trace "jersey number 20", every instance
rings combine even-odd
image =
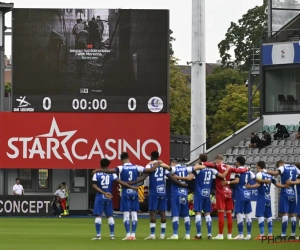
[[[101,185],[104,186],[110,185],[109,184],[110,180],[110,176],[109,175],[105,175],[104,177],[104,174],[101,178]]]

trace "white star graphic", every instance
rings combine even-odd
[[[64,140],[62,140],[61,144],[64,151],[63,155],[73,164],[73,161],[69,153],[68,149],[66,145],[66,143],[77,131],[78,130],[64,132],[60,132],[59,128],[54,117],[53,118],[49,133],[37,136],[35,137],[45,137],[49,138],[53,137],[54,132],[54,130],[57,136],[58,137],[65,136]]]

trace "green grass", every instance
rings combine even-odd
[[[137,234],[137,241],[124,241],[120,240],[125,236],[122,219],[115,219],[116,225],[115,231],[116,241],[109,241],[109,231],[106,219],[103,219],[102,230],[102,241],[91,241],[91,238],[95,236],[94,222],[94,218],[10,218],[0,217],[0,250],[93,250],[104,249],[125,250],[129,249],[148,250],[178,250],[208,249],[211,250],[232,250],[236,249],[247,250],[270,249],[274,250],[287,248],[289,250],[300,249],[300,243],[274,244],[263,244],[259,241],[230,241],[226,240],[220,241],[213,241],[204,239],[200,241],[187,241],[182,239],[185,233],[183,220],[180,221],[180,231],[179,233],[180,239],[176,241],[163,240],[147,241],[143,239],[149,235],[149,219],[139,219]],[[281,221],[274,221],[274,235],[280,235]],[[167,231],[166,237],[170,237],[172,233],[171,220],[168,218]],[[256,219],[253,223],[253,232],[252,236],[256,237],[259,233]],[[195,228],[194,219],[192,219],[191,228],[191,236],[195,236]],[[213,220],[213,235],[217,235],[217,221]],[[236,221],[234,221],[234,227],[233,236],[237,236]],[[202,226],[203,235],[206,236],[206,228],[205,223]],[[159,236],[160,230],[160,223],[157,223],[157,236]],[[225,236],[227,231],[225,222]]]

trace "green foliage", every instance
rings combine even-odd
[[[169,54],[170,58],[173,58],[174,56],[174,52],[172,44],[172,42],[176,40],[173,36],[172,37],[173,31],[171,30],[169,30]]]
[[[225,35],[225,39],[221,41],[218,45],[219,50],[222,61],[223,66],[228,67],[233,67],[234,65],[238,65],[240,69],[249,70],[252,64],[252,49],[260,47],[260,40],[266,30],[267,32],[267,18],[266,9],[268,6],[267,0],[265,0],[261,6],[257,6],[251,9],[238,20],[238,23],[231,22],[231,24]],[[235,58],[233,59],[230,54],[230,53],[233,48],[234,52]],[[243,65],[239,65],[240,62],[243,62]]]
[[[211,143],[214,145],[232,134],[243,127],[248,124],[248,89],[243,85],[238,85],[230,84],[226,86],[226,94],[220,102],[217,112],[213,119],[212,137],[213,138]],[[259,93],[257,93],[254,98],[253,103],[254,106],[259,106]]]
[[[189,83],[186,78],[184,74],[180,71],[180,69],[177,65],[176,61],[173,57],[170,61],[170,84],[169,88],[170,92],[170,100],[171,130],[171,134],[184,135],[189,135],[190,133],[191,98],[191,94],[190,90],[188,86]]]
[[[5,93],[7,93],[11,92],[11,83],[9,82],[7,83],[5,83]]]
[[[208,75],[206,78],[206,91],[207,99],[206,97],[207,105],[206,103],[207,111],[207,120],[206,122],[208,134],[208,138],[211,138],[212,133],[212,129],[214,121],[214,117],[217,112],[219,106],[219,102],[226,96],[227,91],[226,87],[228,84],[243,85],[244,87],[244,83],[247,78],[247,73],[240,71],[236,69],[218,67],[214,69],[213,74]]]

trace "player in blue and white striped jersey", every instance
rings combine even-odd
[[[123,217],[124,225],[126,232],[126,237],[122,240],[136,240],[135,236],[137,227],[138,220],[137,213],[139,211],[139,207],[138,192],[131,189],[123,188],[122,192],[121,201],[121,205],[120,209],[123,213]],[[124,152],[121,155],[121,159],[122,165],[117,167],[113,169],[107,169],[103,170],[103,169],[94,170],[93,173],[100,172],[109,173],[113,174],[114,173],[119,174],[121,181],[126,182],[132,182],[137,180],[140,173],[145,173],[143,172],[149,173],[154,172],[158,166],[163,162],[159,161],[153,165],[153,167],[147,169],[141,166],[135,165],[130,162],[128,153]],[[130,213],[132,220],[132,229],[130,234]]]
[[[95,221],[96,233],[96,237],[91,240],[101,240],[101,235],[102,215],[104,211],[107,217],[110,230],[110,239],[114,241],[114,225],[115,225],[113,217],[113,210],[112,199],[111,201],[112,196],[113,182],[115,181],[123,186],[137,191],[137,187],[133,187],[117,178],[119,177],[115,174],[110,174],[99,172],[94,174],[92,179],[93,183],[93,187],[97,192],[94,205],[94,215],[96,215]],[[107,169],[110,164],[109,160],[104,158],[100,161],[101,169]]]
[[[295,236],[296,226],[296,200],[295,185],[293,184],[288,187],[281,189],[280,197],[279,212],[283,214],[282,219],[282,231],[281,236],[285,238],[288,222],[288,215],[290,215],[291,223],[291,230],[292,228],[291,236]],[[268,170],[267,173],[274,176],[281,175],[281,184],[285,185],[296,181],[297,175],[300,175],[300,170],[292,165],[285,164],[283,160],[277,162],[278,171],[274,171]]]
[[[150,215],[150,236],[144,239],[147,240],[154,240],[155,238],[156,218],[156,214],[158,210],[161,217],[161,232],[160,239],[165,239],[166,223],[166,217],[165,212],[167,208],[166,193],[166,184],[165,186],[166,170],[162,167],[167,165],[162,163],[154,172],[150,173],[144,173],[143,176],[138,179],[134,182],[127,182],[130,184],[135,184],[145,180],[149,175],[149,193],[148,200]],[[152,168],[154,164],[159,160],[159,152],[153,151],[151,154],[151,162],[146,166],[146,170]],[[182,183],[177,180],[171,175],[169,175],[169,179],[173,182],[180,186],[184,188],[188,186]]]

